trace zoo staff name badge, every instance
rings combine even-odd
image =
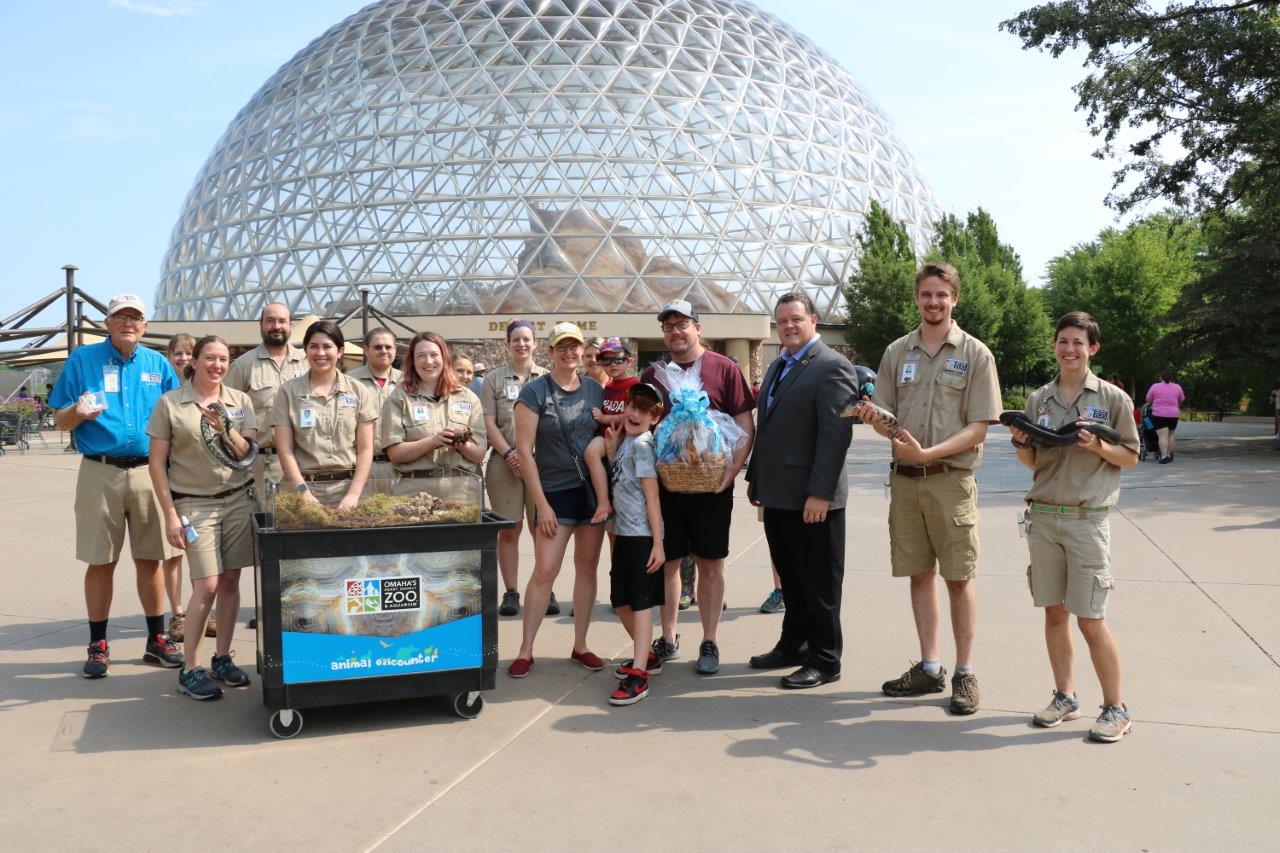
[[[917,376],[918,361],[914,360],[910,360],[903,363],[901,373],[900,382],[904,384],[914,382]]]
[[[428,420],[428,407],[424,404],[414,404],[411,408],[411,416],[414,424],[425,424]]]
[[[1050,409],[1046,406],[1040,408],[1037,414],[1036,425],[1047,428],[1052,428],[1052,417]]]
[[[450,406],[450,417],[469,420],[472,414],[472,404],[468,401],[463,400],[459,401],[451,401]]]
[[[103,369],[103,390],[108,393],[118,393],[120,390],[120,371],[118,366],[114,365],[106,365]]]
[[[969,367],[969,363],[960,359],[954,358],[949,358],[944,365],[944,371],[951,374],[962,376],[967,375]]]
[[[1109,422],[1110,418],[1110,414],[1109,409],[1092,406],[1083,407],[1082,414],[1083,418],[1097,422]]]
[[[237,408],[227,407],[227,413],[229,417],[235,420],[242,420],[244,417],[244,412],[243,408]]]
[[[309,429],[315,427],[316,417],[315,408],[309,407],[300,407],[298,414],[298,427],[304,429]]]
[[[141,381],[145,383],[157,384],[162,381],[162,377],[161,373],[145,372],[141,374]]]
[[[340,394],[338,403],[339,407],[348,408],[352,408],[358,406],[358,397],[353,394],[344,394]]]
[[[505,386],[505,396],[507,400],[513,402],[517,400],[520,392],[520,386],[515,383],[510,383]]]

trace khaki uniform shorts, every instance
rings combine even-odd
[[[114,564],[121,557],[127,528],[131,553],[134,559],[151,560],[167,559],[182,553],[166,543],[163,518],[146,465],[125,469],[88,459],[82,458],[78,474],[74,509],[76,522],[76,560],[92,565]]]
[[[943,473],[917,479],[891,473],[891,502],[889,516],[892,574],[896,577],[909,577],[937,570],[945,580],[961,581],[976,578],[978,555],[976,484],[972,471],[965,469],[952,469]]]
[[[1080,618],[1105,619],[1109,597],[1115,585],[1109,567],[1109,539],[1110,533],[1108,513],[1100,512],[1083,517],[1034,512],[1029,514],[1028,538],[1031,561],[1027,571],[1028,584],[1035,607],[1065,604],[1070,613]]]
[[[533,522],[534,507],[526,500],[523,482],[512,474],[506,463],[498,454],[494,453],[490,457],[485,474],[485,483],[491,510],[499,515],[519,523],[523,518],[527,518],[531,526]]]
[[[180,498],[174,504],[180,516],[186,516],[197,532],[196,540],[187,544],[186,555],[191,581],[217,576],[225,571],[237,570],[253,565],[252,515],[257,506],[250,489],[243,489],[225,498]]]

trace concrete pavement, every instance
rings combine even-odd
[[[1079,848],[1258,848],[1274,844],[1280,786],[1280,454],[1265,423],[1182,424],[1174,465],[1146,463],[1128,474],[1111,530],[1117,589],[1110,620],[1121,647],[1135,731],[1115,746],[1089,743],[1084,736],[1101,700],[1082,639],[1077,646],[1077,683],[1085,718],[1046,732],[1028,724],[1052,688],[1040,626],[1025,587],[1026,549],[1012,521],[1030,476],[1015,462],[1004,429],[993,429],[980,477],[982,565],[977,665],[984,709],[967,719],[948,716],[945,696],[888,700],[878,687],[918,657],[905,583],[889,577],[883,442],[859,426],[850,452],[844,679],[816,690],[790,694],[776,689],[777,674],[749,670],[745,660],[773,644],[781,618],[755,612],[770,587],[768,555],[755,514],[739,485],[719,676],[699,677],[692,667],[700,635],[696,610],[683,613],[684,656],[653,679],[653,696],[630,709],[607,706],[610,673],[589,673],[567,660],[572,633],[567,615],[544,623],[531,676],[516,682],[502,674],[479,719],[463,722],[434,701],[311,710],[299,738],[281,742],[268,735],[258,684],[200,705],[177,694],[175,672],[141,665],[143,628],[129,562],[117,569],[110,677],[89,682],[78,675],[87,641],[79,565],[73,561],[71,506],[77,457],[51,449],[0,458],[0,500],[5,534],[0,573],[0,727],[6,795],[0,802],[0,823],[8,849],[228,847],[298,849],[672,848]],[[625,632],[601,607],[590,643],[601,656],[629,657]],[[499,649],[504,669],[519,645],[519,621],[503,619]],[[253,661],[253,636],[244,631],[234,641],[240,661]],[[556,583],[559,599],[569,601],[571,569]],[[598,596],[607,600],[607,557]],[[948,628],[943,663],[952,668]]]

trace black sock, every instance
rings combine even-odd
[[[90,638],[91,644],[100,641],[106,641],[108,619],[99,621],[89,620]]]
[[[164,613],[154,616],[146,616],[148,640],[152,639],[158,634],[162,634],[165,632],[164,619]]]

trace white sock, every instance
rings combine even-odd
[[[960,666],[958,664],[955,670],[956,674],[971,674],[974,670],[971,665]]]
[[[931,675],[937,675],[941,669],[941,665],[940,661],[934,660],[923,660],[921,665],[925,672]]]

